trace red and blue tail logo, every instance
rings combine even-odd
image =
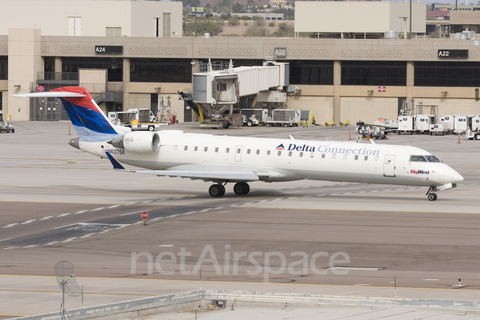
[[[276,150],[283,150],[281,151],[285,150],[284,145],[283,144],[279,144],[281,145],[277,146]]]
[[[85,135],[108,134],[118,134],[99,107],[95,104],[91,95],[86,88],[78,87],[63,87],[61,88],[53,89],[49,92],[66,92],[77,93],[86,96],[82,97],[60,97],[61,100],[78,134],[81,135],[82,131]],[[83,132],[83,128],[85,128],[87,132]]]

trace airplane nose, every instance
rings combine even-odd
[[[456,183],[464,180],[463,176],[461,176],[458,172],[454,171],[454,174],[452,176],[452,183]]]

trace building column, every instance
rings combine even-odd
[[[129,90],[130,84],[130,59],[128,58],[124,58],[123,61],[123,92],[124,90],[123,99],[123,110],[127,110],[129,108],[130,92],[130,88]]]
[[[333,120],[335,123],[339,123],[340,121],[341,107],[340,95],[341,79],[341,61],[335,60],[333,64],[333,83],[334,87],[333,104]]]
[[[414,74],[415,70],[413,61],[407,61],[406,72],[406,98],[408,101],[412,101],[413,97],[414,81]]]
[[[10,115],[12,121],[26,121],[30,120],[30,98],[12,96],[12,94],[29,93],[33,85],[36,85],[37,72],[43,72],[44,68],[43,60],[41,56],[41,33],[40,29],[8,29],[8,91],[10,95],[8,102],[7,109],[2,113]]]

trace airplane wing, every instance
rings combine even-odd
[[[206,171],[184,170],[128,170],[121,164],[108,152],[105,153],[111,162],[115,170],[127,172],[131,172],[139,174],[151,175],[164,176],[176,177],[189,178],[193,180],[199,179],[200,180],[210,181],[227,180],[239,182],[240,181],[259,181],[259,175],[252,171],[236,172],[212,172]]]

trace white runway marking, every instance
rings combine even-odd
[[[8,239],[4,239],[0,240],[0,242],[4,241],[11,240],[11,238],[6,238]]]
[[[62,217],[72,214],[70,213],[66,213],[62,214],[57,216],[58,217]]]
[[[40,219],[39,220],[41,221],[49,219],[55,217],[53,216],[46,216],[48,217],[44,217]]]
[[[23,224],[28,224],[32,222],[37,221],[37,219],[33,219],[20,223]]]

